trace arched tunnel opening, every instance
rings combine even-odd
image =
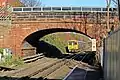
[[[46,42],[47,40],[46,38],[46,41],[42,40],[39,40],[46,35],[58,32],[73,32],[84,35],[89,38],[91,38],[91,37],[79,31],[70,29],[65,29],[57,28],[55,29],[47,29],[38,31],[33,33],[26,37],[23,43],[23,48],[27,46],[25,45],[26,43],[30,45],[31,47],[35,47],[36,51],[34,52],[37,54],[43,53],[46,57],[57,58],[67,58],[65,57],[72,54],[64,54],[60,49],[59,49],[54,45],[47,42]],[[87,63],[91,65],[95,64],[94,63],[95,57],[95,52],[83,52],[79,54],[78,52],[76,59],[75,57],[74,59],[78,61],[82,61]],[[29,52],[27,56],[31,55],[30,54]],[[66,48],[66,46],[62,46],[65,48]],[[75,53],[71,53],[73,54]]]

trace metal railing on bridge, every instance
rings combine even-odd
[[[13,7],[12,10],[12,12],[48,12],[52,11],[59,12],[107,12],[107,8],[101,7]],[[110,11],[111,12],[115,11],[116,13],[117,9],[118,8],[110,8],[109,12]]]

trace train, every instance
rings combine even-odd
[[[69,40],[68,43],[68,47],[67,45],[68,51],[69,52],[78,52],[79,48],[78,41],[76,40]]]
[[[67,49],[68,53],[74,53],[86,51],[96,51],[96,39],[92,39],[88,42],[87,42],[76,40],[68,40],[67,45]]]

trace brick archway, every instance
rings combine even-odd
[[[73,26],[73,23],[69,22],[69,21],[66,23],[62,21],[58,23],[56,22],[52,23],[54,22],[33,22],[35,21],[31,22],[23,22],[19,21],[15,23],[14,23],[9,31],[9,32],[4,39],[4,47],[11,48],[13,52],[14,53],[19,54],[21,53],[20,48],[21,50],[21,45],[25,38],[29,35],[36,32],[41,30],[52,29],[66,29],[75,30],[79,32],[83,33],[91,37],[95,38],[94,35],[96,35],[99,39],[100,35],[100,34],[104,29],[103,27],[99,27],[97,28],[97,32],[94,32],[94,28],[95,28],[97,27],[93,25],[95,24],[86,24],[87,26],[86,25],[87,30],[87,34],[85,33],[85,29],[84,25],[79,25],[79,23],[75,23],[74,25],[76,26]]]
[[[34,47],[38,50],[36,50],[38,53],[41,52],[39,46],[40,46],[40,42],[41,42],[43,41],[39,41],[39,39],[47,35],[58,32],[73,32],[84,35],[85,37],[86,35],[86,39],[87,37],[90,41],[91,39],[92,38],[88,35],[87,35],[84,33],[77,30],[72,29],[60,28],[48,28],[50,29],[45,29],[41,30],[31,33],[27,36],[26,37],[23,41],[21,45],[23,46],[21,46],[22,50],[24,50],[29,48],[30,49],[34,49],[31,47]],[[26,52],[28,53],[25,52],[26,56],[27,55],[30,53]],[[46,47],[47,47],[47,46],[46,45]],[[23,51],[23,53],[24,53],[24,52]],[[30,55],[31,55],[32,54],[30,54]]]
[[[38,31],[44,30],[48,29],[46,30],[53,29],[64,29],[69,31],[70,30],[74,32],[75,32],[75,31],[83,34],[86,35],[85,32],[84,34],[84,30],[83,28],[81,32],[79,29],[79,25],[78,27],[77,25],[75,30],[74,28],[70,23],[56,23],[58,24],[54,23],[55,24],[51,23],[47,23],[47,25],[46,27],[46,23],[35,23],[37,24],[33,23],[29,23],[31,24],[14,24],[10,30],[8,35],[5,40],[5,47],[8,47],[12,49],[13,53],[20,54],[21,53],[20,49],[21,49],[22,42],[23,42],[25,38],[31,34],[36,33]],[[87,35],[87,36],[91,37],[91,35]],[[67,24],[67,26],[65,25]]]
[[[33,33],[41,30],[59,28],[67,29],[76,30],[90,36],[90,37],[97,38],[95,39],[100,40],[100,35],[101,37],[102,33],[107,34],[107,31],[105,27],[106,25],[105,17],[106,17],[104,13],[89,13],[85,12],[81,14],[81,12],[78,12],[78,14],[72,16],[82,16],[77,18],[77,19],[72,17],[70,14],[69,16],[66,14],[69,12],[65,12],[66,16],[67,16],[69,17],[60,17],[59,14],[58,15],[59,17],[56,16],[57,14],[52,18],[47,14],[49,13],[54,14],[54,12],[13,12],[12,15],[12,23],[11,28],[7,31],[10,31],[6,34],[5,32],[3,39],[0,39],[0,43],[4,42],[2,43],[4,44],[0,45],[1,47],[10,48],[13,50],[13,53],[19,54],[20,52],[21,45],[25,38],[29,35]],[[117,18],[116,21],[112,22],[112,21],[110,23],[110,28],[113,25],[117,26],[117,23],[115,23],[119,20]],[[115,19],[111,17],[111,21],[112,20],[116,20]],[[85,14],[86,16],[86,17],[84,16]],[[98,18],[101,17],[100,19]],[[57,13],[59,12],[55,12]],[[63,13],[62,11],[61,13]],[[1,33],[0,35],[1,37]]]

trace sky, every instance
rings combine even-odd
[[[88,7],[86,6],[90,7],[88,6],[95,7],[106,7],[106,0],[41,0],[43,6],[85,6]]]

